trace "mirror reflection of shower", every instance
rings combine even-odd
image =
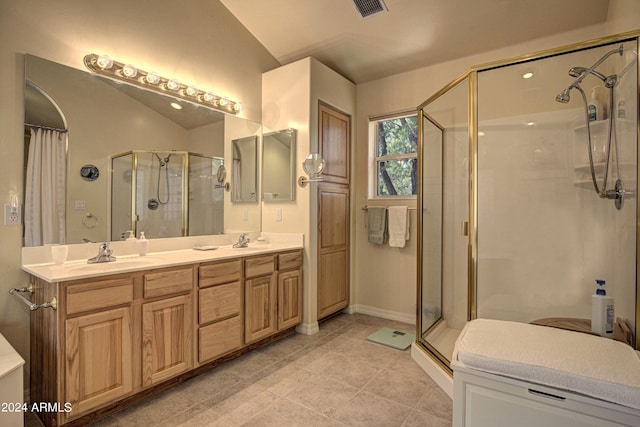
[[[224,233],[224,185],[219,184],[220,177],[224,180],[224,163],[223,158],[176,150],[158,151],[135,150],[113,156],[111,160],[111,213],[110,218],[111,240],[120,240],[124,232],[132,229],[137,237],[142,230],[147,238],[161,238],[200,235],[220,234]]]
[[[595,69],[602,64],[612,55],[622,56],[624,52],[624,47],[622,43],[618,48],[611,50],[604,55],[589,68],[579,66],[573,67],[567,73],[576,79],[554,99],[561,103],[568,103],[570,99],[570,91],[575,88],[580,94],[584,104],[589,165],[591,177],[595,192],[602,198],[614,200],[617,210],[622,209],[625,196],[630,194],[625,190],[620,172],[618,143],[616,135],[616,123],[614,109],[618,106],[616,102],[615,89],[621,78],[632,66],[633,62],[629,63],[619,74],[604,75]],[[595,163],[597,162],[593,154],[595,149],[591,133],[591,123],[595,118],[589,106],[585,92],[580,85],[588,76],[593,76],[601,80],[609,93],[608,102],[607,138],[604,148],[604,169],[601,186],[596,177]],[[607,189],[612,149],[616,151],[613,159],[617,176],[613,189]],[[594,92],[598,87],[594,87]]]

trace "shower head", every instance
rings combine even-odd
[[[556,96],[556,101],[562,103],[567,103],[570,101],[570,97],[569,93],[571,88],[568,88],[566,89]]]
[[[586,72],[590,73],[605,82],[607,78],[602,74],[594,70],[589,70],[585,67],[573,67],[569,70],[568,74],[572,77],[576,77],[575,78],[579,77]]]

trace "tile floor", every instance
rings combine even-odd
[[[402,351],[367,341],[367,336],[383,327],[414,333],[414,326],[360,314],[341,314],[320,324],[320,332],[310,336],[297,334],[243,356],[136,405],[116,413],[91,425],[95,427],[130,426],[352,426],[451,426],[452,400],[411,360],[410,349]],[[37,420],[29,419],[25,426],[40,426]]]

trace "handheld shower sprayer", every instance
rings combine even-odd
[[[612,145],[612,140],[615,140],[615,128],[612,114],[609,115],[608,141],[606,145],[606,159],[604,163],[604,174],[602,188],[598,185],[595,172],[594,161],[592,154],[593,147],[591,138],[590,121],[586,96],[580,84],[588,75],[592,75],[598,78],[604,82],[604,86],[610,90],[610,104],[612,107],[615,103],[614,89],[618,82],[619,78],[617,74],[606,76],[594,69],[600,65],[609,57],[617,53],[622,56],[623,52],[623,47],[622,43],[619,47],[608,52],[597,61],[590,68],[580,67],[572,67],[567,73],[576,79],[554,99],[558,102],[567,104],[570,100],[570,91],[574,88],[580,92],[582,97],[585,108],[585,114],[588,143],[588,153],[589,163],[592,180],[596,192],[601,198],[614,199],[617,210],[622,208],[625,191],[622,187],[622,181],[618,179],[613,190],[606,190],[609,171],[609,167]],[[615,156],[616,165],[618,161],[617,156]]]

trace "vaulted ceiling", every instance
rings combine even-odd
[[[606,21],[609,0],[384,0],[387,11],[362,19],[352,0],[220,0],[235,16],[262,44],[283,65],[308,56],[314,57],[356,83],[360,83],[470,55],[588,26],[600,24]]]

